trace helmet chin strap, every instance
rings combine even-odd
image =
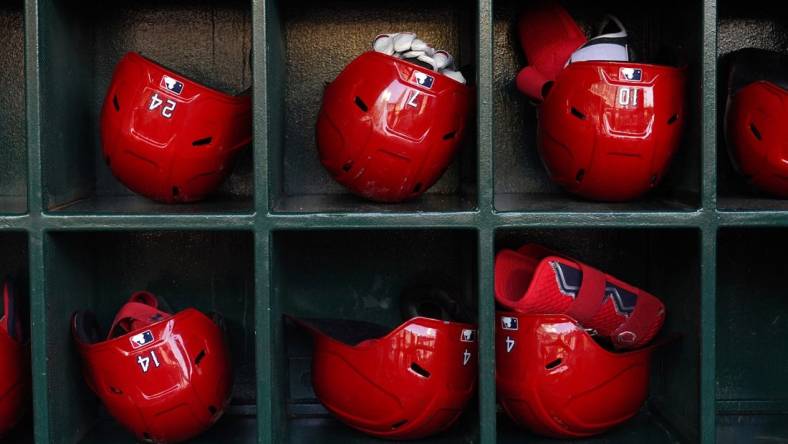
[[[409,32],[400,32],[402,33],[384,34],[378,35],[373,41],[372,47],[374,51],[402,59],[407,59],[418,63],[451,78],[457,82],[465,84],[466,80],[460,71],[456,70],[453,57],[447,51],[435,49],[417,37],[415,33]]]

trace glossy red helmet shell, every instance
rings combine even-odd
[[[729,55],[730,59],[727,108],[726,113],[726,137],[730,155],[738,169],[752,185],[777,197],[788,199],[788,114],[788,55],[764,50],[748,48]]]
[[[346,424],[373,436],[392,439],[414,439],[426,437],[445,430],[455,423],[475,389],[477,373],[477,347],[475,326],[420,317],[416,317],[387,333],[382,327],[365,322],[341,321],[345,328],[339,329],[346,333],[350,332],[356,337],[336,339],[321,329],[331,330],[331,321],[296,320],[297,323],[307,328],[314,338],[314,350],[312,364],[312,380],[316,395],[328,410]]]
[[[251,101],[250,96],[230,96],[192,81],[149,60],[136,53],[130,52],[125,55],[116,68],[101,111],[101,135],[103,154],[114,175],[131,190],[154,200],[169,203],[199,201],[219,186],[230,171],[234,154],[241,148],[249,144],[252,136]]]
[[[433,185],[449,165],[464,134],[469,104],[469,87],[439,73],[391,56],[371,51],[361,55],[349,64],[331,84],[326,87],[317,125],[317,141],[321,162],[336,180],[354,193],[375,201],[396,202],[417,197]]]
[[[558,438],[576,438],[596,435],[627,420],[637,414],[647,397],[650,363],[653,347],[624,353],[613,353],[604,349],[580,326],[570,317],[563,315],[527,315],[499,312],[497,316],[496,337],[496,384],[499,401],[508,415],[517,423],[540,435]]]
[[[185,441],[205,431],[220,418],[231,397],[232,374],[230,357],[222,329],[213,321],[197,310],[190,308],[173,315],[160,310],[155,296],[146,292],[136,292],[117,314],[106,340],[100,340],[94,315],[88,312],[75,313],[72,322],[72,331],[84,364],[84,375],[89,386],[103,402],[110,414],[140,440],[158,443],[173,443]],[[112,337],[117,330],[124,334]]]
[[[0,437],[15,427],[28,410],[31,398],[31,384],[30,351],[27,330],[17,308],[17,301],[10,282],[6,280],[3,284],[3,312],[0,321]]]
[[[686,74],[684,69],[627,62],[606,62],[588,61],[573,63],[560,73],[539,109],[538,144],[540,154],[551,179],[570,192],[591,199],[605,201],[624,201],[636,198],[655,187],[663,177],[673,155],[679,145],[685,120],[685,92]]]

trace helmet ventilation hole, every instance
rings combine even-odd
[[[209,411],[211,415],[215,415],[217,412],[217,408],[215,406],[211,405],[208,408]]]
[[[542,87],[541,94],[543,98],[545,98],[554,85],[554,81],[547,81]]]
[[[545,369],[549,370],[554,368],[560,365],[562,361],[560,358],[550,362],[545,365]]]
[[[577,108],[573,107],[571,109],[571,114],[581,120],[585,120],[586,119],[586,115],[578,110]]]
[[[194,146],[198,146],[207,145],[211,143],[212,139],[213,138],[209,136],[204,138],[193,141],[192,144]]]
[[[753,134],[759,141],[762,140],[762,135],[754,123],[751,123],[750,126],[751,131]]]
[[[153,442],[153,441],[149,433],[148,432],[144,432],[143,435],[144,440],[147,442]]]
[[[123,394],[122,390],[119,389],[115,387],[111,386],[110,385],[109,390],[114,394],[119,395]]]
[[[113,105],[117,113],[120,109],[119,102],[117,96],[118,95],[114,95],[113,98]]]
[[[653,175],[651,178],[650,184],[652,187],[657,184],[658,177],[657,175]]]
[[[416,363],[415,362],[411,364],[410,369],[412,371],[420,376],[425,378],[429,378],[431,375],[431,373]]]
[[[352,159],[351,161],[347,161],[346,163],[342,165],[342,170],[346,172],[348,172],[351,170],[353,163]]]
[[[443,140],[449,140],[454,138],[456,134],[456,131],[451,131],[443,136]]]
[[[576,180],[577,182],[581,182],[583,179],[585,174],[585,170],[583,169],[581,169],[577,171],[576,176]]]
[[[407,423],[407,420],[402,420],[392,425],[390,429],[395,430],[401,427]]]
[[[195,358],[195,365],[197,365],[199,366],[201,361],[203,360],[206,354],[205,350],[201,350]]]
[[[418,183],[414,186],[413,193],[417,193],[421,191],[422,184],[420,183]]]
[[[356,106],[364,112],[366,112],[368,111],[368,107],[360,97],[356,96],[355,98],[355,102]]]
[[[178,196],[180,191],[179,192],[179,187],[175,186],[177,187],[172,187],[172,193],[173,197],[177,197]]]
[[[674,114],[668,119],[667,123],[668,125],[672,125],[674,123],[678,120],[678,114]]]

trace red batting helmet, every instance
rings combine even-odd
[[[419,196],[435,183],[449,165],[463,136],[469,107],[469,87],[443,74],[386,54],[370,51],[359,56],[347,66],[333,82],[326,87],[317,125],[317,141],[321,162],[336,180],[354,193],[372,200],[387,202],[397,202]]]
[[[84,375],[89,386],[103,402],[112,416],[141,440],[156,443],[174,443],[189,439],[205,431],[219,419],[230,399],[232,383],[231,362],[223,331],[217,323],[197,310],[190,308],[173,315],[159,309],[156,297],[149,292],[136,292],[118,312],[105,340],[101,341],[95,316],[89,312],[77,312],[72,319],[72,331],[84,364]]]
[[[447,429],[456,421],[475,389],[477,361],[476,331],[475,326],[421,317],[411,319],[390,332],[380,325],[357,321],[294,320],[312,334],[314,345],[312,365],[312,381],[316,395],[329,411],[348,425],[373,436],[394,439],[413,439],[425,437]]]
[[[685,91],[686,75],[684,69],[627,62],[584,61],[571,64],[559,74],[539,108],[538,143],[539,152],[551,179],[569,191],[587,198],[605,201],[622,201],[634,199],[656,186],[663,177],[673,155],[679,145],[685,120]]]
[[[577,438],[598,434],[635,416],[647,398],[650,363],[653,347],[622,353],[614,353],[604,349],[574,320],[564,315],[528,315],[500,312],[497,317],[496,336],[496,383],[499,401],[508,415],[517,423],[540,435],[559,438]]]
[[[748,48],[733,53],[728,56],[728,98],[726,116],[726,136],[729,152],[734,163],[751,184],[760,189],[781,198],[788,198],[788,114],[788,55],[765,50]]]
[[[125,55],[116,68],[101,111],[101,136],[104,158],[115,176],[131,190],[152,199],[167,203],[196,201],[201,199],[218,187],[229,173],[234,155],[239,149],[250,143],[252,134],[251,101],[250,96],[230,96],[190,80],[131,51]]]
[[[4,281],[3,286],[3,312],[0,321],[0,436],[4,435],[15,426],[28,410],[31,397],[31,383],[30,352],[27,328],[18,308],[19,302],[9,281]]]

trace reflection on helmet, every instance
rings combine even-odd
[[[234,155],[239,149],[249,144],[252,136],[251,100],[249,96],[230,96],[192,81],[135,53],[127,53],[117,66],[105,98],[101,113],[101,140],[105,160],[115,176],[131,190],[151,199],[168,203],[198,201],[216,189],[230,172]]]
[[[160,310],[155,296],[146,292],[137,292],[118,312],[105,340],[100,339],[95,318],[91,312],[77,312],[72,319],[72,331],[84,364],[85,379],[113,417],[140,440],[158,443],[176,443],[195,437],[206,430],[220,418],[230,399],[232,383],[231,361],[223,332],[216,322],[195,309],[189,308],[174,315]]]
[[[311,333],[314,343],[312,366],[312,381],[316,395],[329,411],[348,425],[373,436],[394,439],[413,439],[425,437],[443,431],[455,423],[475,389],[477,361],[476,329],[473,325],[415,317],[389,332],[379,325],[359,321],[293,320]]]

